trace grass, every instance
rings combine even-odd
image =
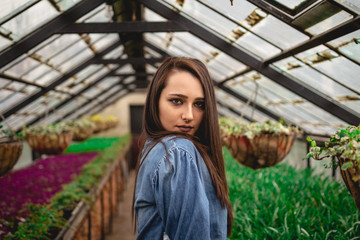
[[[74,153],[92,151],[101,151],[109,147],[119,140],[118,137],[92,137],[94,138],[90,138],[85,141],[81,142],[73,142],[65,151],[65,153]]]
[[[227,179],[230,191],[229,195],[233,206],[234,218],[234,223],[232,235],[229,239],[345,239],[360,239],[360,215],[350,194],[344,184],[319,176],[314,175],[310,169],[296,170],[285,163],[276,166],[255,171],[239,164],[232,157],[224,147],[224,155]]]

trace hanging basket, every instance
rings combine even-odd
[[[17,162],[22,152],[23,146],[23,142],[20,140],[15,138],[7,137],[2,137],[0,140],[0,177],[4,175],[12,169]]]
[[[44,154],[53,155],[62,153],[71,143],[71,141],[73,137],[73,132],[69,131],[70,132],[65,132],[58,134],[39,134],[27,133],[26,138],[32,150],[40,154]]]
[[[223,143],[227,146],[231,155],[240,163],[244,165],[253,169],[256,169],[274,166],[282,161],[290,151],[295,139],[296,134],[292,133],[288,135],[286,134],[280,134],[264,133],[255,136],[254,138],[250,139],[245,135],[235,136],[231,135],[223,139]]]
[[[74,127],[74,131],[73,140],[76,141],[83,141],[89,138],[90,138],[93,133],[94,129],[93,127],[86,127],[76,126],[78,127]]]
[[[101,121],[93,121],[95,125],[95,127],[93,131],[93,133],[98,133],[102,131],[106,130],[107,126],[105,122]]]
[[[360,172],[359,165],[358,161],[357,161],[346,159],[339,157],[338,158],[339,167],[341,175],[341,176],[347,188],[351,194],[354,200],[355,204],[359,211],[360,211]],[[341,168],[344,163],[348,162],[352,161],[353,165],[353,167],[342,170]]]

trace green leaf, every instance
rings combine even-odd
[[[345,171],[346,170],[351,167],[353,167],[353,163],[351,161],[347,161],[349,162],[346,162],[342,165],[341,169]]]
[[[312,142],[312,140],[308,135],[307,140],[308,142]]]
[[[316,147],[316,141],[314,140],[312,141],[311,142],[311,147]]]

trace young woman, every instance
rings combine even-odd
[[[200,60],[181,57],[171,57],[164,61],[155,74],[149,87],[144,112],[144,141],[138,163],[134,202],[134,208],[137,219],[138,239],[169,239],[173,240],[198,239],[204,240],[211,239],[224,239],[230,234],[233,220],[231,206],[228,196],[219,130],[215,96],[212,82],[207,69]]]

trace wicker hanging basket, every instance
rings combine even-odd
[[[23,146],[23,141],[15,138],[9,137],[2,137],[0,140],[0,177],[4,175],[12,169],[17,162],[22,152]]]
[[[94,129],[93,127],[86,127],[76,126],[78,127],[74,127],[73,132],[74,132],[73,139],[75,141],[84,141],[89,138],[90,138],[93,133]]]
[[[73,137],[73,133],[74,132],[70,131],[69,132],[65,132],[57,134],[39,134],[27,133],[26,138],[32,150],[40,154],[46,154],[50,155],[59,154],[63,152],[71,143],[71,141]]]
[[[238,162],[244,165],[253,169],[257,169],[262,168],[273,166],[279,163],[284,159],[291,149],[295,139],[296,134],[292,133],[288,135],[286,134],[282,134],[265,133],[254,136],[256,137],[250,139],[245,135],[236,136],[232,135],[229,136],[222,141],[227,146],[230,153]]]
[[[106,122],[100,121],[93,121],[95,125],[95,127],[93,131],[94,133],[98,133],[107,129],[107,127]]]
[[[347,188],[351,194],[354,200],[355,204],[359,211],[360,211],[360,175],[359,162],[351,160],[338,157],[339,168],[340,170],[341,176]],[[342,170],[341,168],[344,163],[348,162],[352,161],[353,165],[353,167]]]

